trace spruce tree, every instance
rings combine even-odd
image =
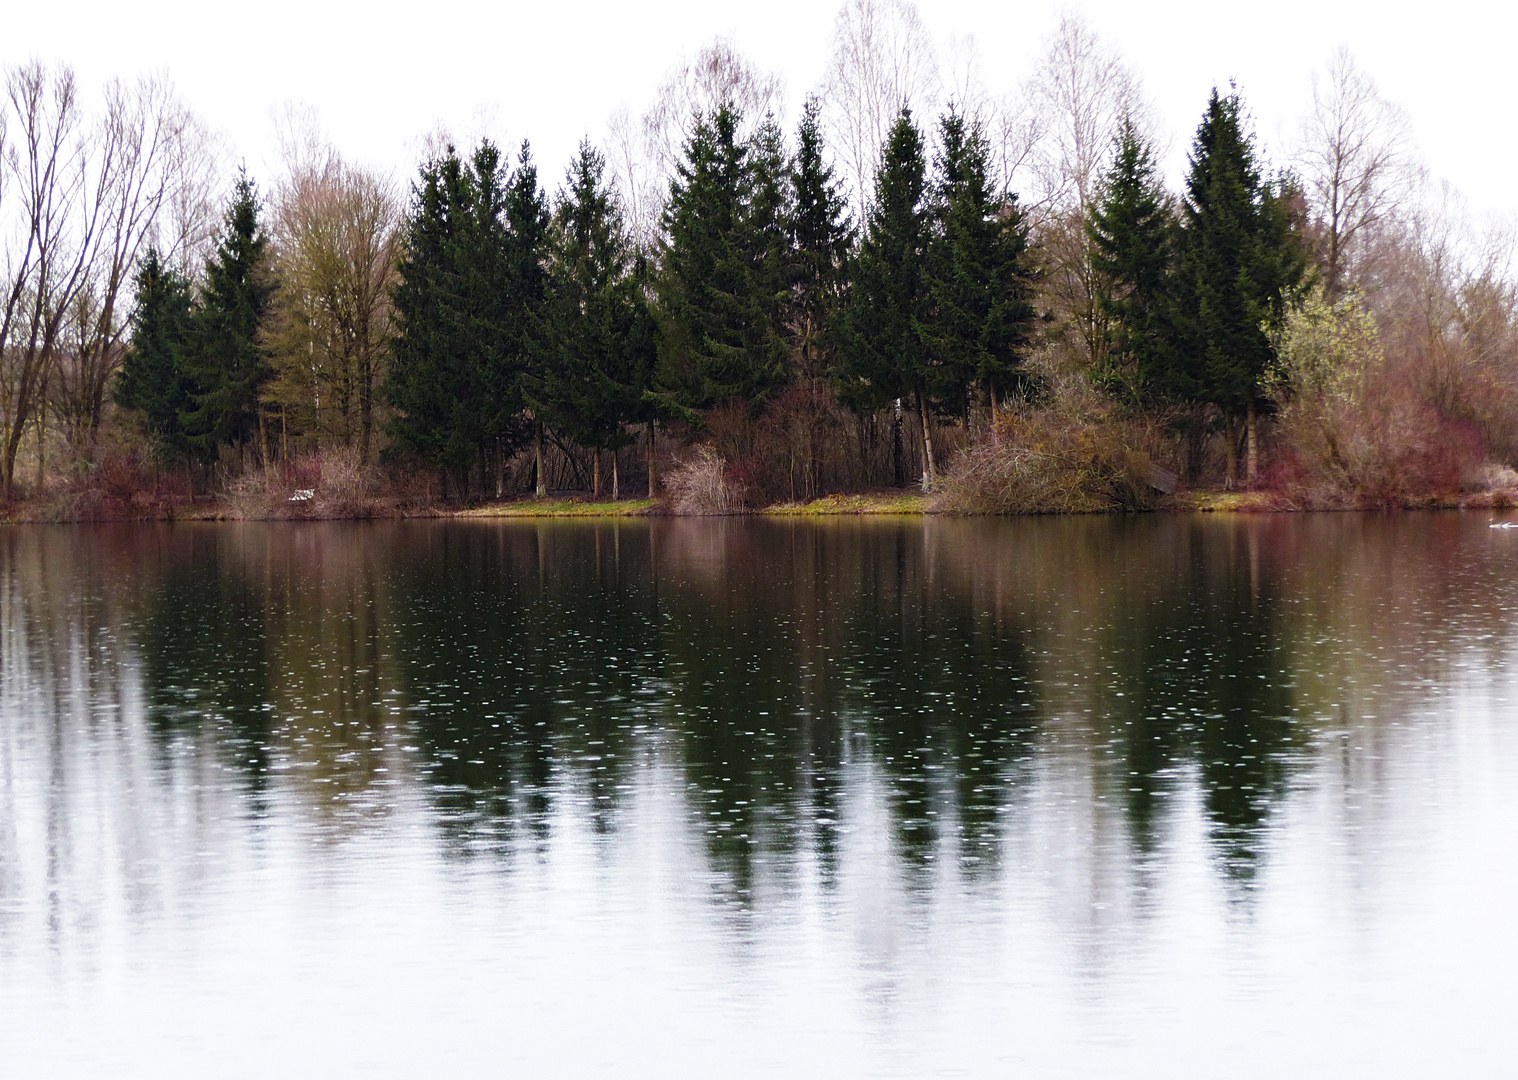
[[[934,234],[928,250],[927,270],[930,308],[925,327],[932,361],[925,380],[930,398],[940,410],[967,420],[974,389],[984,389],[994,410],[999,397],[1024,390],[1022,363],[1036,315],[1032,302],[1035,275],[1029,259],[1028,225],[1014,195],[997,191],[989,176],[989,146],[978,124],[969,123],[952,105],[942,118],[933,200]]]
[[[1097,304],[1110,329],[1107,367],[1097,375],[1135,408],[1205,401],[1204,375],[1194,353],[1186,348],[1180,318],[1181,300],[1178,259],[1178,223],[1171,200],[1163,188],[1152,153],[1130,120],[1125,120],[1119,132],[1112,162],[1089,209],[1086,225],[1098,287]]]
[[[1237,423],[1245,418],[1249,443],[1249,476],[1254,477],[1256,458],[1256,403],[1265,372],[1273,357],[1268,328],[1282,313],[1287,295],[1302,282],[1307,266],[1304,249],[1292,228],[1285,191],[1263,180],[1250,139],[1244,129],[1239,95],[1222,96],[1214,89],[1193,145],[1184,207],[1185,235],[1183,254],[1192,336],[1208,397],[1221,408],[1226,422],[1229,483],[1236,477]]]
[[[861,412],[882,408],[901,398],[911,398],[917,407],[924,434],[923,487],[931,487],[936,475],[929,423],[931,355],[924,331],[931,299],[926,264],[930,236],[923,141],[908,109],[903,109],[888,133],[863,240],[855,262],[850,301],[845,322],[846,401]]]
[[[847,281],[847,261],[852,241],[844,198],[825,159],[819,101],[814,96],[806,101],[798,131],[793,185],[794,205],[791,220],[792,276],[793,288],[789,320],[797,366],[803,375],[815,377],[832,372],[836,342],[835,325]]]
[[[508,191],[499,151],[485,140],[466,164],[450,146],[442,157],[424,165],[405,227],[406,241],[393,298],[397,328],[384,394],[395,411],[389,430],[396,443],[435,466],[458,475],[462,491],[467,489],[467,473],[490,441],[501,438],[516,391],[513,360],[522,350],[515,332],[507,211]]]
[[[258,203],[255,187],[244,173],[237,182],[216,251],[207,264],[204,289],[191,326],[187,346],[183,352],[188,401],[180,416],[189,448],[201,461],[214,461],[223,445],[245,446],[261,432],[260,391],[274,372],[258,335],[274,289],[266,262],[267,241],[258,219]]]
[[[722,104],[709,116],[696,117],[664,211],[657,290],[660,328],[660,381],[667,396],[686,409],[706,408],[734,400],[758,402],[785,380],[785,348],[778,320],[771,256],[783,214],[770,199],[784,199],[775,172],[774,147],[758,146],[757,165],[750,158],[754,148],[737,140],[740,117],[730,104]]]
[[[793,266],[791,239],[794,193],[793,179],[781,129],[772,116],[766,116],[750,141],[747,162],[748,207],[741,234],[752,268],[749,302],[758,330],[755,357],[761,379],[767,384],[760,392],[773,389],[786,379],[788,347],[785,325],[789,307]]]
[[[632,252],[632,244],[614,194],[604,180],[605,160],[587,143],[582,143],[556,207],[549,233],[544,350],[540,367],[525,381],[527,403],[554,431],[598,452],[615,449],[634,441],[626,426],[650,419],[645,399],[656,354],[655,329]]]
[[[140,412],[145,427],[153,435],[155,455],[164,463],[182,458],[190,451],[181,419],[189,404],[182,356],[189,337],[193,312],[191,283],[163,262],[156,249],[150,247],[140,264],[135,280],[136,300],[130,323],[130,342],[113,388],[113,400],[122,408]]]
[[[548,253],[549,212],[546,195],[539,186],[529,146],[524,140],[504,201],[504,288],[496,297],[504,348],[495,358],[490,374],[489,436],[497,442],[497,462],[503,462],[505,453],[520,447],[528,429],[522,415],[522,380],[541,367],[543,360],[543,328],[547,283],[545,264]]]

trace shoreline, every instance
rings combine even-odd
[[[564,493],[543,498],[529,497],[471,506],[407,505],[398,500],[376,499],[359,506],[345,505],[342,510],[303,506],[281,507],[278,513],[250,513],[228,501],[137,506],[110,501],[83,506],[23,503],[0,515],[0,524],[41,524],[196,521],[304,521],[393,520],[427,518],[470,520],[527,519],[598,519],[713,516],[677,513],[662,499],[632,498],[614,501]],[[1129,513],[1268,513],[1518,509],[1518,491],[1475,492],[1437,496],[1327,503],[1297,498],[1281,491],[1192,491],[1162,497],[1152,509],[1143,511],[1096,511],[1094,516]],[[933,506],[933,496],[908,489],[829,495],[806,502],[783,503],[717,516],[774,518],[980,516],[1068,516],[1064,515],[950,515]]]

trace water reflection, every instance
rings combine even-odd
[[[137,923],[178,925],[264,865],[363,875],[365,845],[421,844],[454,870],[541,881],[584,837],[603,888],[636,893],[632,865],[655,861],[665,890],[712,907],[729,942],[762,949],[767,921],[818,913],[846,920],[891,1012],[940,923],[964,906],[1005,914],[1015,892],[1070,939],[1075,973],[1102,979],[1145,921],[1164,918],[1161,896],[1194,841],[1222,897],[1248,917],[1283,839],[1286,807],[1312,802],[1362,874],[1360,855],[1386,840],[1398,755],[1407,756],[1416,717],[1441,715],[1446,699],[1503,671],[1511,644],[1512,558],[1480,520],[1445,513],[1388,519],[1359,516],[899,522],[635,521],[601,524],[451,522],[18,528],[0,531],[0,962],[94,966]]]

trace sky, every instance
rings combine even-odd
[[[258,179],[271,180],[279,170],[275,116],[290,103],[309,107],[345,157],[404,176],[410,175],[429,131],[488,132],[509,144],[530,137],[544,177],[555,182],[582,136],[599,140],[616,108],[640,115],[668,73],[716,36],[724,36],[762,68],[784,77],[794,118],[799,102],[823,77],[839,0],[778,0],[743,6],[672,0],[540,0],[530,3],[269,0],[257,6],[169,0],[59,0],[8,7],[0,40],[0,64],[36,59],[68,62],[88,88],[112,77],[166,71],[184,96]],[[1064,5],[990,0],[936,0],[918,7],[938,43],[973,35],[989,89],[1011,89],[1026,79],[1062,12],[1077,13],[1136,70],[1170,145],[1168,172],[1178,179],[1188,142],[1212,86],[1237,81],[1269,160],[1284,163],[1293,133],[1310,104],[1310,76],[1342,44],[1389,98],[1407,110],[1425,163],[1481,211],[1506,217],[1518,210],[1518,143],[1508,133],[1513,81],[1511,48],[1518,26],[1518,6],[1460,0],[1431,4],[1279,0],[1269,5],[1221,5],[1212,0],[1092,0]]]

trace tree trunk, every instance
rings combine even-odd
[[[994,429],[997,421],[999,408],[999,401],[996,387],[993,381],[988,380],[987,384],[990,412],[989,422],[992,429]]]
[[[611,495],[612,501],[619,501],[619,483],[618,454],[615,450],[612,452],[611,463],[612,468],[611,475]]]
[[[904,465],[904,456],[902,422],[902,399],[898,398],[894,400],[893,411],[893,473],[895,486],[901,487],[905,486]]]
[[[495,499],[499,501],[504,497],[505,462],[504,447],[498,440],[494,449]]]
[[[655,446],[656,427],[654,421],[650,420],[648,426],[647,468],[648,476],[648,495],[650,499],[656,498],[657,486]]]
[[[926,399],[922,392],[918,390],[917,395],[918,408],[923,432],[923,456],[922,489],[924,493],[931,491],[936,482],[936,470],[930,421]]]
[[[541,422],[535,422],[534,431],[535,464],[536,478],[536,489],[535,493],[538,498],[543,498],[547,496],[546,475],[544,469],[543,434],[543,428]]]
[[[1187,425],[1187,483],[1195,483],[1200,476],[1203,468],[1205,453],[1206,420],[1204,406],[1192,406]]]
[[[373,363],[366,348],[360,371],[361,384],[360,389],[360,447],[361,461],[367,465],[371,440],[373,404]]]
[[[37,423],[37,440],[38,454],[35,493],[35,497],[42,497],[45,483],[45,453],[46,447],[45,408],[39,409]]]
[[[0,458],[0,502],[10,504],[15,499],[15,467],[21,439],[25,425],[17,421],[8,434]]]
[[[594,500],[600,500],[602,487],[602,454],[599,448],[593,448],[592,487],[592,495]]]
[[[1258,468],[1258,432],[1257,415],[1255,402],[1252,398],[1248,404],[1246,424],[1247,455],[1246,462],[1246,475],[1248,483],[1252,486],[1256,480]]]
[[[1237,468],[1237,426],[1236,419],[1233,414],[1229,413],[1226,418],[1225,429],[1225,459],[1226,463],[1225,480],[1225,490],[1231,490],[1235,487]]]

